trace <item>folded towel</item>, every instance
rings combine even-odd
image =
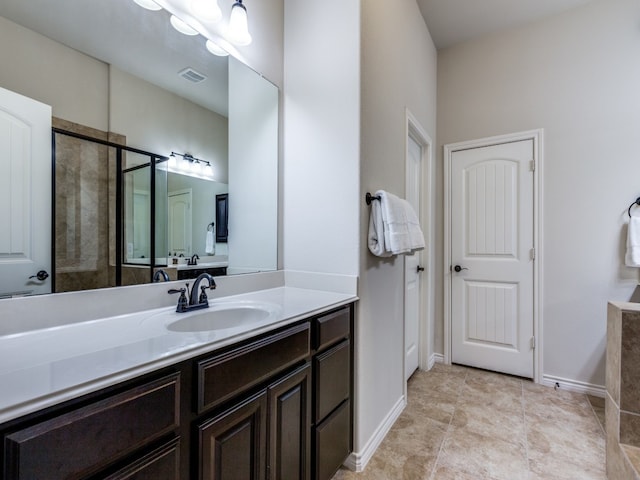
[[[371,204],[368,238],[368,247],[372,254],[381,257],[388,257],[392,255],[390,251],[386,246],[385,241],[381,202],[374,200]]]
[[[375,193],[381,200],[372,202],[369,228],[368,243],[370,251],[376,256],[385,256],[411,253],[416,250],[424,249],[425,245],[424,237],[416,214],[409,202],[385,191],[380,190]]]
[[[625,261],[626,266],[633,267],[640,267],[640,216],[632,216],[629,221],[628,227],[627,246]]]
[[[213,228],[211,231],[207,231],[206,237],[205,248],[205,253],[211,255],[215,254],[215,250],[214,235]]]

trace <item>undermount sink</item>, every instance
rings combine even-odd
[[[220,330],[242,327],[248,327],[262,323],[266,323],[276,319],[278,309],[275,305],[239,303],[215,305],[205,309],[185,314],[185,317],[171,322],[166,325],[167,329],[174,332],[198,332]]]

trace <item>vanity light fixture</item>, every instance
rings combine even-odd
[[[248,29],[248,24],[246,7],[243,5],[242,0],[236,0],[232,7],[227,34],[229,41],[234,44],[240,46],[245,46],[251,44],[252,38]]]
[[[182,154],[172,151],[167,166],[167,170],[171,172],[192,176],[209,180],[213,180],[213,169],[210,162],[195,157],[189,153]],[[182,157],[183,160],[180,160],[176,157]]]
[[[191,0],[190,7],[194,14],[200,19],[206,22],[214,23],[220,20],[222,16],[222,11],[218,5],[217,0]]]
[[[162,7],[152,0],[134,0],[135,3],[144,8],[153,11],[158,11],[162,9]]]
[[[207,40],[206,43],[206,47],[209,52],[214,55],[219,56],[228,56],[229,54],[228,52],[216,43],[211,40]]]
[[[179,32],[186,35],[193,36],[198,35],[198,31],[193,28],[183,21],[174,15],[171,15],[170,20],[171,25]]]

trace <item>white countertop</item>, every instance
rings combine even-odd
[[[174,332],[167,329],[167,324],[195,313],[175,313],[175,306],[1,336],[0,338],[0,423],[193,357],[231,344],[357,300],[356,295],[289,287],[280,287],[210,300],[211,309],[230,303],[269,304],[272,308],[272,316],[263,322],[247,326],[200,332]]]

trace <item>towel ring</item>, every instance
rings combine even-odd
[[[640,197],[639,197],[629,206],[628,211],[628,215],[631,219],[631,208],[635,205],[636,205],[640,206]]]
[[[207,226],[207,231],[214,231],[214,228],[215,224],[216,223],[212,222]]]

